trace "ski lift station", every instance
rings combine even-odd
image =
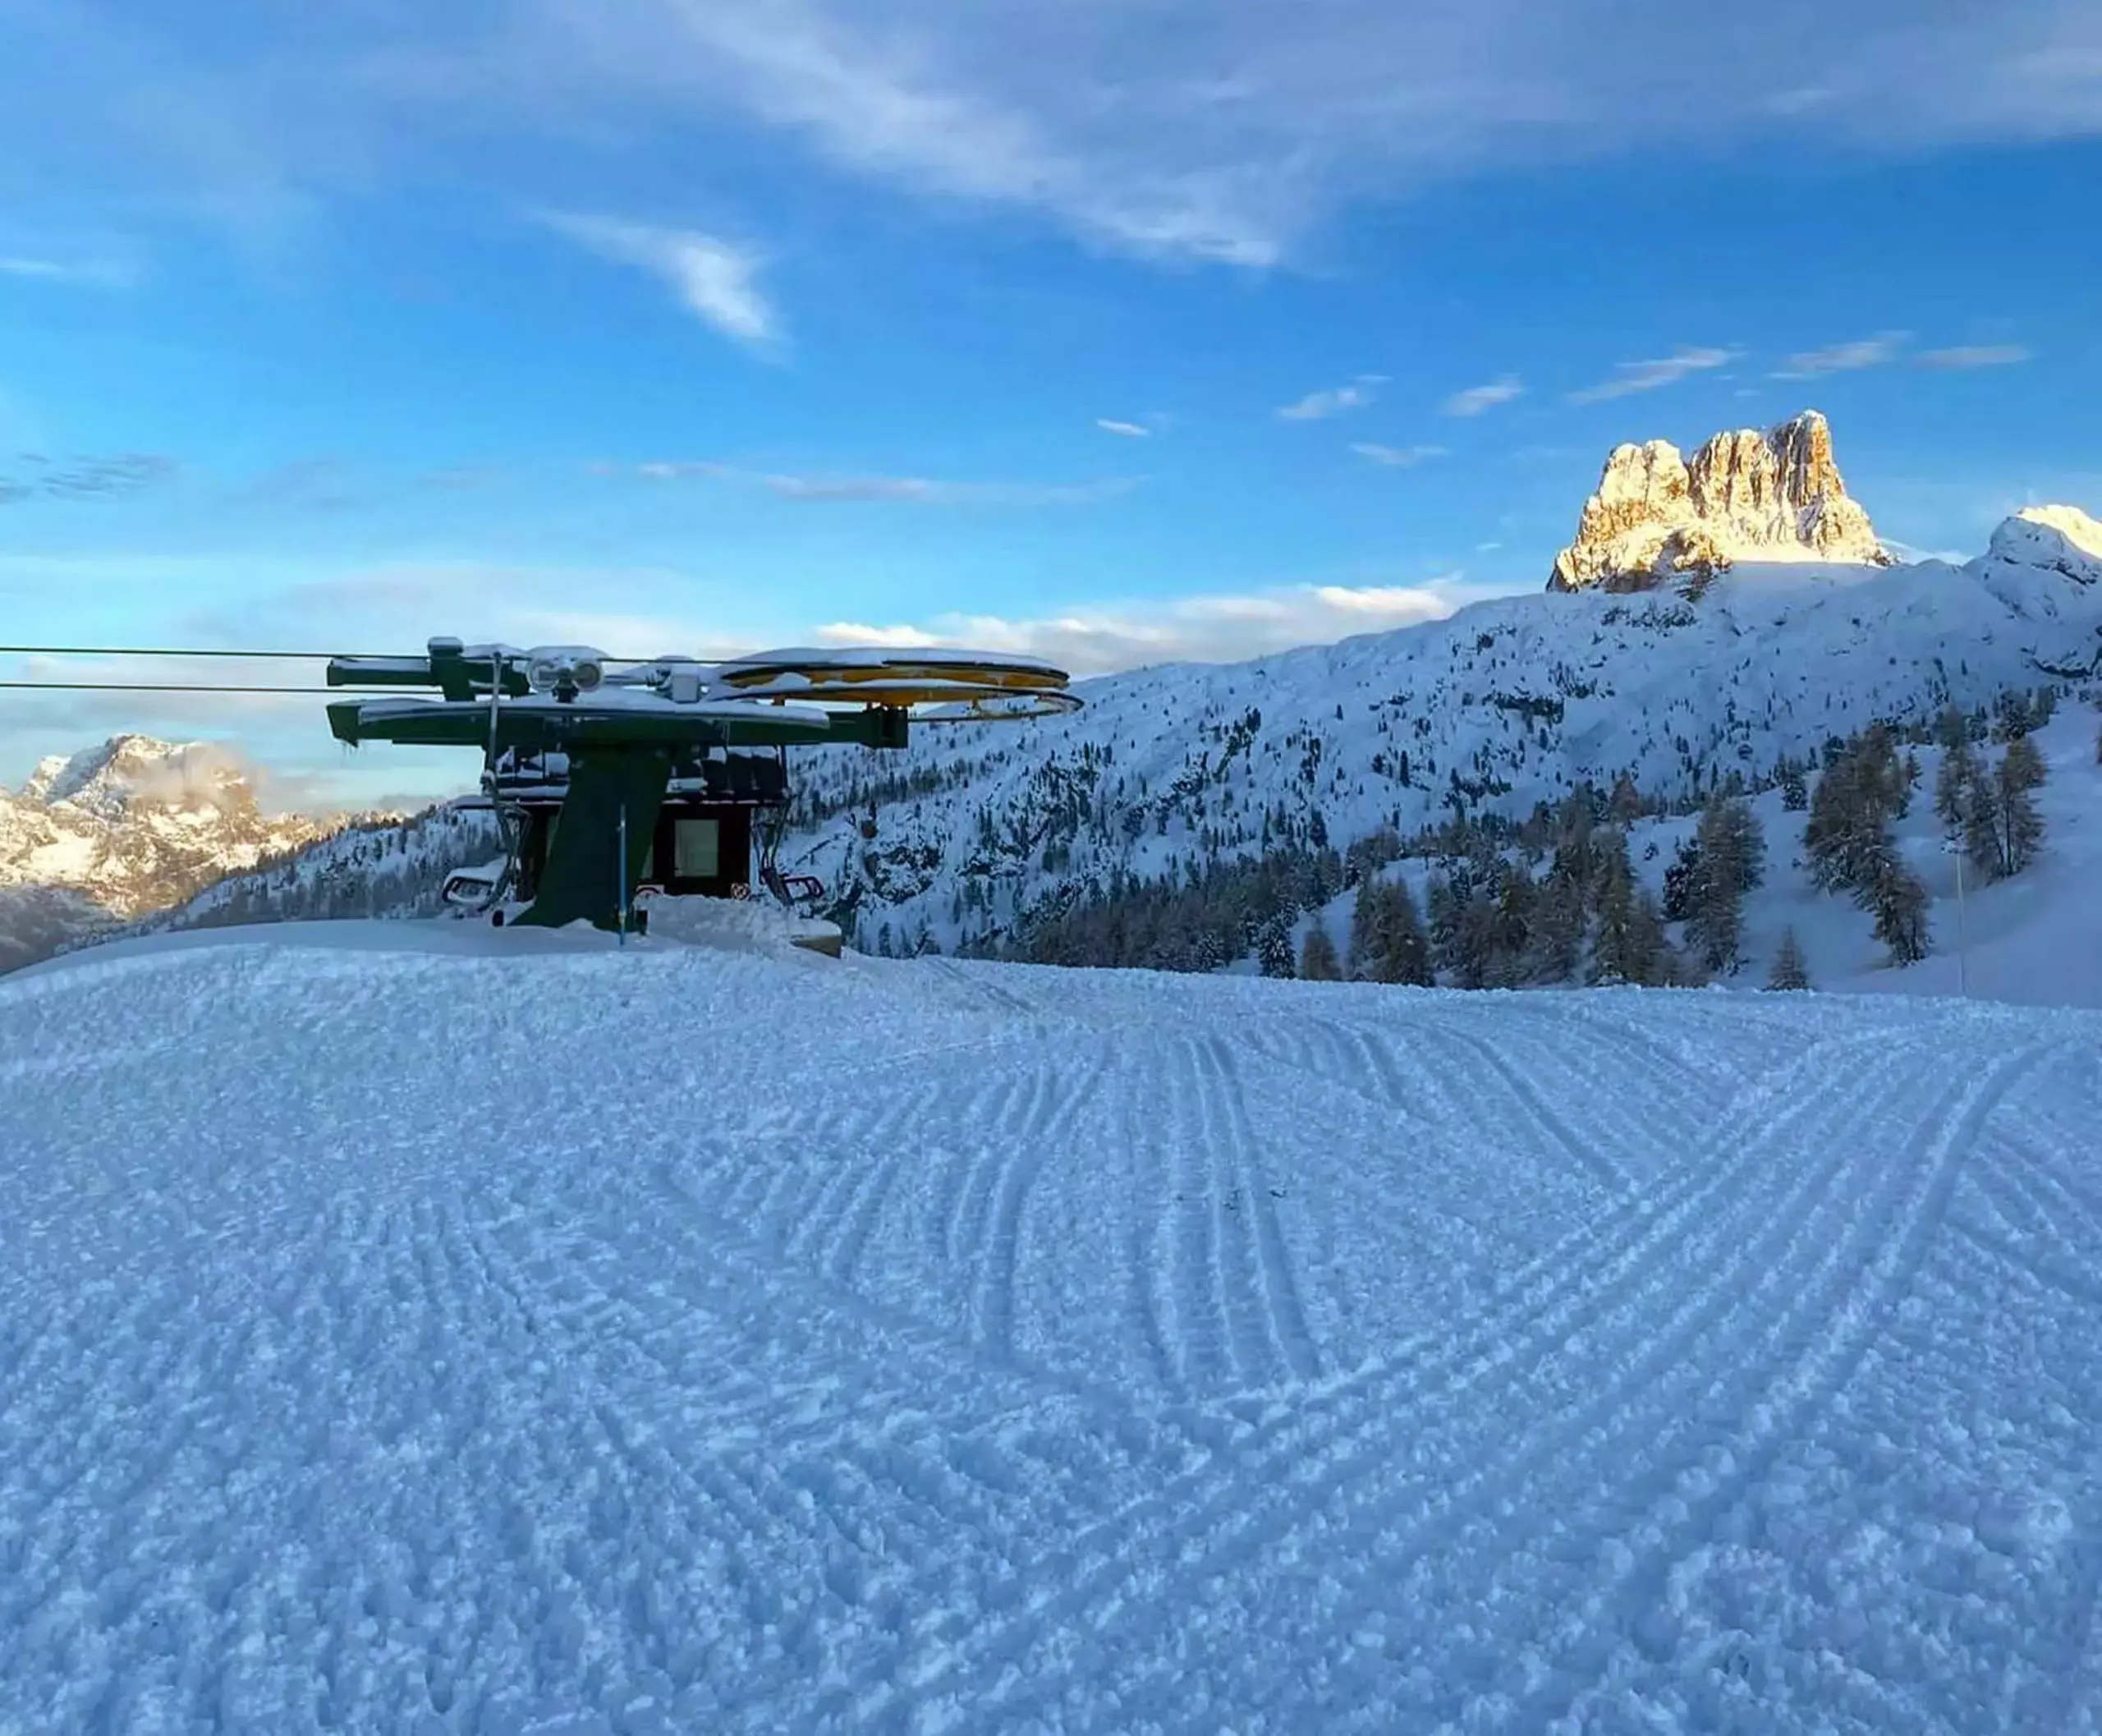
[[[789,748],[847,743],[878,751],[904,748],[915,727],[1040,717],[1079,709],[1065,673],[1037,659],[975,651],[867,648],[780,650],[713,664],[676,656],[622,664],[589,647],[516,648],[437,637],[422,656],[333,658],[327,670],[330,687],[435,688],[434,698],[397,691],[329,702],[332,733],[353,747],[373,741],[479,750],[484,760],[480,796],[465,801],[493,813],[504,854],[493,867],[453,876],[447,900],[486,911],[493,921],[558,927],[581,921],[625,935],[645,925],[638,896],[746,898],[757,887],[792,911],[823,895],[815,880],[782,873],[776,856],[788,816]]]

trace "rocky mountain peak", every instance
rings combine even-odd
[[[239,760],[213,744],[177,743],[129,733],[72,755],[43,760],[15,796],[0,789],[0,971],[182,899],[227,875],[283,854],[334,829],[334,824],[295,815],[264,816]]]
[[[1864,509],[1849,496],[1834,457],[1830,426],[1820,412],[1808,410],[1767,430],[1742,429],[1714,434],[1687,460],[1668,441],[1622,444],[1609,456],[1598,489],[1583,506],[1576,540],[1557,555],[1548,588],[1553,591],[1599,588],[1618,591],[1646,590],[1677,580],[1698,586],[1739,561],[1804,561],[1889,564]]]
[[[141,803],[178,809],[254,810],[254,793],[239,763],[223,750],[206,742],[175,743],[140,734],[123,734],[69,756],[42,760],[22,788],[21,799],[47,807],[65,803],[85,810],[112,815]]]

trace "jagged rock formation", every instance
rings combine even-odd
[[[334,829],[334,823],[296,815],[265,816],[239,763],[218,748],[126,734],[80,754],[44,760],[17,792],[0,790],[0,969],[11,968],[193,895],[227,875],[293,851]]]
[[[1697,589],[1738,561],[1822,561],[1886,565],[1892,560],[1876,539],[1866,511],[1849,496],[1833,456],[1829,425],[1820,412],[1808,410],[1765,432],[1746,429],[1715,434],[1687,461],[1667,441],[1622,444],[1609,457],[1597,491],[1585,503],[1575,542],[1558,553],[1547,588],[1558,592],[1595,588],[1622,592],[1646,590],[1677,581]]]

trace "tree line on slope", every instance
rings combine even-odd
[[[1254,860],[1193,861],[1156,880],[1122,884],[1097,896],[1053,895],[993,955],[1044,963],[1210,971],[1251,954],[1267,976],[1347,976],[1356,980],[1481,988],[1567,982],[1663,984],[1702,981],[1708,969],[1736,967],[1742,895],[1756,882],[1764,852],[1756,821],[1741,797],[1714,797],[1700,822],[1710,850],[1696,877],[1693,952],[1672,945],[1658,902],[1634,871],[1626,824],[1615,821],[1611,797],[1586,785],[1559,804],[1551,832],[1527,829],[1527,844],[1512,844],[1509,827],[1458,820],[1439,829],[1426,892],[1427,917],[1404,879],[1383,870],[1409,852],[1398,834],[1383,830],[1342,852],[1300,845]],[[1351,937],[1342,956],[1317,923],[1296,956],[1289,936],[1300,918],[1355,887]]]
[[[1668,805],[1639,798],[1624,778],[1607,795],[1588,785],[1515,826],[1500,815],[1459,815],[1407,843],[1388,829],[1339,854],[1326,847],[1276,851],[1255,860],[1193,861],[1159,880],[1060,889],[983,954],[1061,964],[1209,971],[1251,954],[1266,975],[1486,988],[1569,983],[1696,984],[1742,968],[1745,898],[1763,882],[1766,843],[1737,778],[1711,789],[1665,874],[1661,902],[1641,885],[1629,857],[1628,829],[1636,817]],[[2055,695],[2047,687],[1968,714],[1951,707],[1930,728],[1878,723],[1826,742],[1814,784],[1806,766],[1784,765],[1776,779],[1786,811],[1805,813],[1804,857],[1814,886],[1857,903],[1897,967],[1925,958],[1930,944],[1926,887],[1905,862],[1893,829],[1907,814],[1922,769],[1910,746],[1938,739],[1944,747],[1935,811],[1983,879],[2017,873],[2034,859],[2044,832],[2034,797],[2045,769],[2029,732],[2049,719]],[[1800,941],[1791,927],[1780,935],[1768,986],[1800,990],[1811,980]],[[1338,890],[1356,888],[1347,947],[1339,951],[1318,915]],[[1380,871],[1403,856],[1430,858],[1424,911],[1403,878]],[[1296,955],[1289,932],[1308,912],[1316,913]],[[1996,765],[1976,749],[2001,744]]]
[[[301,851],[291,852],[223,880],[188,903],[140,925],[145,929],[214,927],[267,922],[429,916],[443,909],[443,885],[454,870],[484,861],[501,847],[493,821],[485,815],[438,806],[397,822],[359,822]]]

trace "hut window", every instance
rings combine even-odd
[[[676,822],[673,843],[675,874],[680,879],[712,879],[718,875],[720,833],[719,821],[713,818],[682,819]]]

